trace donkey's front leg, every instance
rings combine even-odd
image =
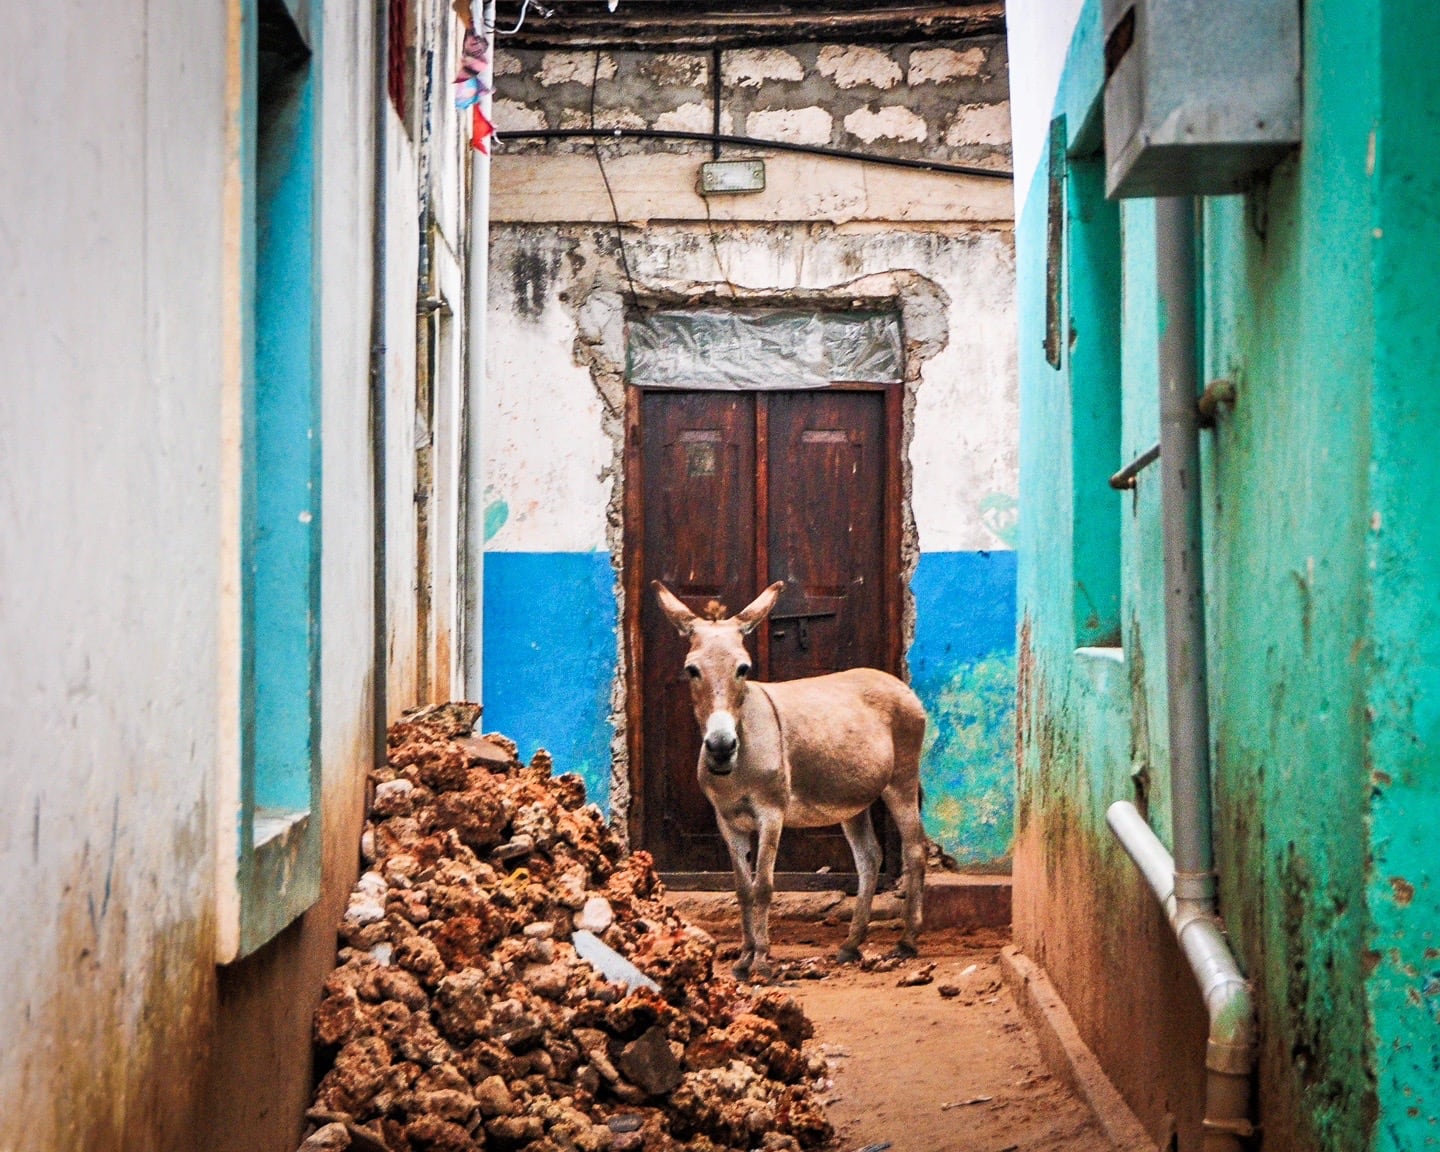
[[[774,870],[783,823],[782,814],[777,812],[772,815],[760,815],[757,832],[757,854],[754,889],[755,908],[754,919],[755,953],[751,973],[756,979],[767,980],[773,976],[773,967],[770,961],[769,914],[774,888]]]
[[[755,954],[754,907],[754,886],[749,862],[750,844],[749,834],[737,829],[723,818],[717,810],[717,823],[732,860],[737,898],[740,906],[742,931],[742,949],[732,971],[737,978],[749,976]]]

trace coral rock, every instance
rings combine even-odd
[[[298,1152],[341,1152],[351,1147],[351,1138],[345,1123],[334,1122],[326,1124],[301,1143]]]
[[[361,844],[367,870],[356,885],[340,928],[339,966],[326,978],[313,1025],[315,1041],[334,1062],[317,1089],[313,1141],[351,1139],[350,1147],[375,1152],[380,1137],[391,1152],[744,1152],[792,1152],[818,1148],[831,1131],[806,1082],[824,1075],[824,1059],[802,1050],[812,1028],[793,999],[778,990],[748,996],[715,969],[716,941],[682,922],[663,902],[664,888],[647,853],[626,854],[575,774],[557,774],[547,753],[522,766],[511,740],[470,735],[479,708],[457,704],[416,710],[387,734],[388,763],[370,773],[374,799]],[[578,958],[570,934],[589,930],[660,986],[630,992]]]
[[[662,1095],[671,1091],[680,1083],[683,1074],[679,1062],[670,1048],[665,1028],[655,1025],[623,1048],[618,1059],[619,1066],[627,1078],[653,1096]]]
[[[516,1103],[504,1080],[499,1075],[492,1075],[483,1080],[474,1087],[475,1098],[482,1114],[488,1118],[512,1115],[516,1110]]]

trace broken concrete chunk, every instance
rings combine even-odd
[[[614,915],[609,901],[598,895],[586,900],[583,906],[573,921],[574,928],[592,933],[598,936],[604,933],[614,921]]]
[[[516,1110],[516,1103],[503,1078],[498,1075],[491,1075],[475,1086],[474,1095],[481,1113],[487,1118],[512,1115]]]
[[[504,772],[514,761],[514,752],[504,747],[492,737],[465,737],[455,741],[456,745],[466,757],[470,764],[481,766],[493,771]]]
[[[488,1138],[501,1148],[516,1149],[541,1139],[544,1135],[544,1122],[539,1116],[528,1116],[499,1117],[486,1123],[484,1127]]]
[[[522,976],[523,982],[538,995],[550,1000],[559,1000],[564,997],[570,983],[569,967],[561,962],[541,965],[531,965],[524,970]]]
[[[360,926],[377,923],[385,918],[385,907],[381,901],[358,895],[352,896],[345,913],[345,921],[353,925]]]
[[[382,782],[376,786],[372,808],[374,814],[382,817],[408,815],[413,811],[415,786],[412,781],[404,778]]]
[[[922,965],[914,971],[903,974],[897,982],[898,987],[914,987],[928,984],[932,982],[936,964],[932,962]]]
[[[299,1152],[340,1152],[351,1147],[351,1137],[344,1123],[330,1123],[325,1125],[303,1141],[299,1148]]]
[[[498,862],[502,862],[528,855],[534,849],[534,842],[532,837],[524,835],[519,835],[491,850],[490,857]]]

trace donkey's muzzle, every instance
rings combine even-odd
[[[704,741],[710,771],[721,775],[729,773],[733,767],[732,761],[739,743],[735,736],[725,732],[713,732]]]

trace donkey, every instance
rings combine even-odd
[[[699,618],[658,580],[653,586],[663,611],[690,646],[686,661],[696,718],[705,736],[696,771],[731,856],[742,917],[743,947],[733,972],[740,977],[771,978],[768,919],[776,855],[782,828],[841,825],[854,856],[860,884],[849,933],[837,956],[841,963],[858,961],[867,933],[882,853],[869,815],[872,802],[882,797],[901,835],[905,878],[905,928],[895,954],[914,957],[921,924],[926,845],[919,812],[919,761],[927,717],[918,698],[902,681],[882,671],[864,668],[783,682],[751,682],[751,662],[743,640],[772,610],[785,584],[776,581],[739,613],[727,619]],[[751,835],[759,846],[751,870]]]

